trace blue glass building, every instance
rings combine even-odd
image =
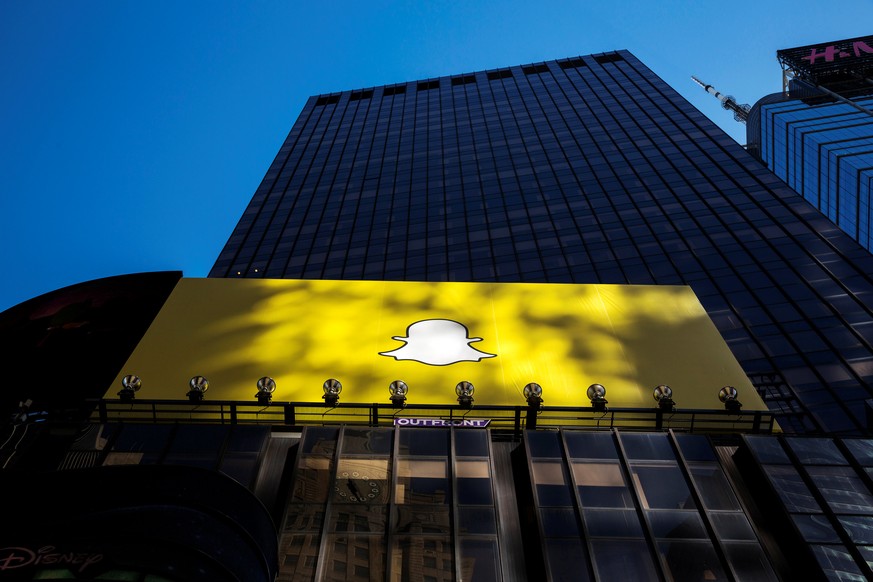
[[[835,223],[869,250],[873,248],[873,234],[871,230],[871,191],[873,187],[873,116],[854,108],[848,104],[833,100],[826,103],[811,103],[807,100],[796,99],[760,105],[760,155],[766,166]],[[855,103],[867,108],[873,107],[873,97],[854,98]]]
[[[778,51],[777,56],[784,69],[784,92],[762,98],[751,111],[747,130],[749,149],[778,176],[869,251],[873,246],[871,235],[871,189],[873,181],[873,85],[868,81],[873,57],[873,38],[863,37],[839,41],[826,46],[816,45]]]

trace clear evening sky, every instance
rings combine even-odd
[[[873,0],[716,2],[709,0],[516,1],[472,0],[449,2],[253,0],[241,1],[5,0],[0,9],[0,311],[31,297],[80,281],[139,271],[182,270],[186,276],[205,277],[309,95],[627,48],[738,141],[745,144],[745,129],[689,78],[693,74],[745,104],[782,89],[776,49],[873,34]]]

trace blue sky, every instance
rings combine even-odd
[[[689,79],[692,74],[747,103],[782,88],[776,49],[873,34],[873,0],[733,2],[659,0],[567,1],[350,2],[220,1],[37,0],[0,3],[0,288],[0,311],[36,295],[84,280],[138,271],[178,270],[195,277],[206,275],[309,95],[627,48],[737,140],[744,143],[745,129]]]

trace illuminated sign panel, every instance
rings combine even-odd
[[[873,65],[873,36],[848,39],[824,44],[811,45],[777,51],[777,57],[783,65],[789,67],[805,79],[815,82],[829,77],[843,75],[848,70],[858,72],[869,70]]]
[[[182,279],[107,393],[116,392],[125,373],[142,377],[141,399],[185,399],[188,379],[199,374],[209,378],[208,400],[254,400],[258,377],[272,376],[278,386],[273,396],[276,401],[321,401],[323,381],[333,377],[343,382],[342,403],[389,402],[388,384],[399,379],[408,384],[410,404],[455,404],[457,382],[470,381],[475,387],[475,404],[524,405],[523,388],[529,381],[543,385],[546,406],[589,406],[585,391],[592,382],[606,385],[610,407],[653,407],[652,388],[659,384],[670,384],[679,407],[722,409],[716,393],[724,385],[735,385],[746,410],[767,410],[692,291],[683,286],[650,286],[231,279]]]

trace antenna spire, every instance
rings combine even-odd
[[[736,100],[733,96],[726,96],[715,90],[713,86],[705,83],[693,75],[692,80],[703,88],[708,93],[719,99],[723,108],[733,112],[735,120],[742,123],[746,123],[751,106],[747,104],[738,104]]]

